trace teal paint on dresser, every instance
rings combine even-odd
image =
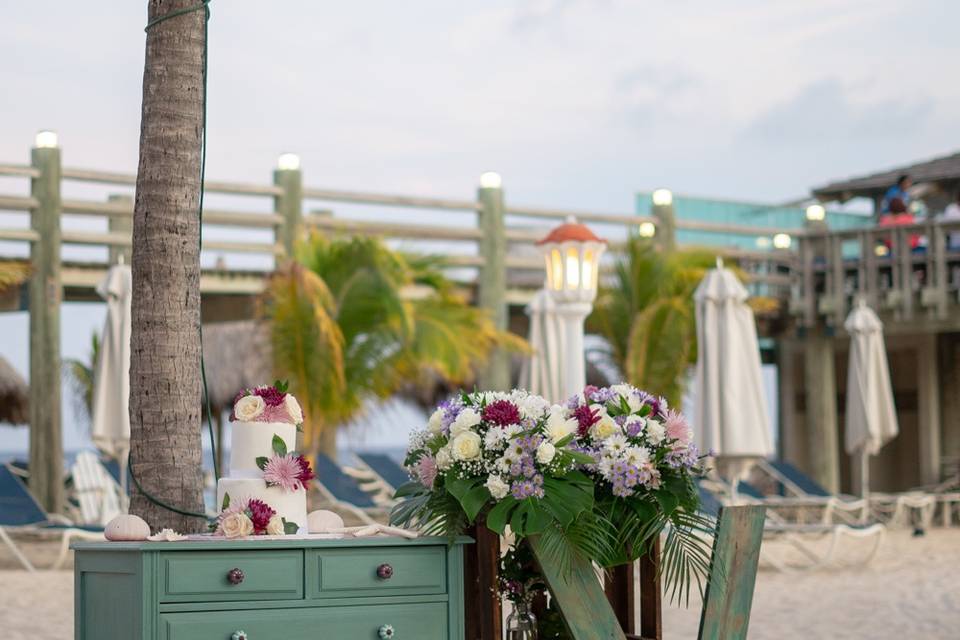
[[[380,627],[392,626],[395,640],[462,640],[464,636],[462,545],[471,541],[463,537],[450,546],[444,538],[369,538],[352,540],[211,540],[129,543],[75,543],[75,640],[229,640],[235,631],[244,631],[250,640],[315,640],[378,640]],[[377,571],[383,565],[390,565],[390,571]]]

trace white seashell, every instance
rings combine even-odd
[[[344,522],[342,518],[334,512],[326,510],[318,510],[311,512],[308,516],[308,529],[309,533],[323,533],[335,529],[339,529],[344,527]]]
[[[149,526],[143,519],[138,516],[130,514],[121,514],[112,519],[106,526],[104,530],[104,535],[107,540],[114,541],[139,541],[146,540],[150,534],[150,530]]]
[[[166,541],[170,542],[184,539],[188,537],[168,528],[165,528],[156,534],[148,536],[146,540],[153,541]]]

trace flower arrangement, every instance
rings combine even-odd
[[[308,460],[303,455],[287,451],[286,443],[277,435],[273,435],[272,446],[273,453],[270,457],[262,456],[256,458],[256,464],[264,473],[264,479],[268,487],[277,486],[286,491],[295,491],[308,486],[308,482],[316,477]]]
[[[225,494],[222,509],[216,521],[212,526],[215,534],[231,538],[235,538],[260,535],[280,535],[295,534],[298,529],[297,523],[289,523],[283,518],[279,517],[276,511],[262,500],[245,498],[232,503],[229,494]]]
[[[241,390],[234,399],[233,408],[230,418],[230,422],[234,421],[295,424],[298,428],[302,425],[304,418],[302,409],[294,396],[287,392],[288,384],[278,380],[272,386],[264,385],[249,389]]]
[[[589,387],[563,405],[552,405],[541,397],[522,391],[466,393],[441,404],[431,416],[425,429],[412,433],[405,464],[413,480],[396,492],[403,500],[393,509],[392,522],[401,526],[421,526],[426,532],[454,536],[479,519],[491,530],[503,535],[508,524],[517,539],[539,535],[542,547],[561,568],[568,567],[574,553],[607,568],[633,560],[645,553],[664,530],[664,581],[674,587],[688,586],[692,576],[699,582],[709,568],[710,548],[699,534],[711,527],[697,512],[700,500],[694,479],[703,472],[689,425],[681,414],[668,408],[666,401],[622,383],[608,388]]]

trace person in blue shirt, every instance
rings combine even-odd
[[[910,198],[908,191],[912,184],[912,180],[909,175],[905,174],[899,177],[895,185],[891,186],[886,192],[881,204],[881,213],[891,213],[890,205],[893,200],[899,198],[908,208],[910,203]]]

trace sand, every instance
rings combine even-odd
[[[788,574],[763,569],[758,576],[749,635],[750,639],[839,639],[852,638],[930,640],[960,638],[960,529],[931,529],[925,537],[913,538],[908,531],[891,531],[872,566],[864,569],[849,568]],[[65,640],[73,637],[73,571],[29,573],[15,569],[16,563],[6,547],[0,545],[0,627],[6,640]],[[665,606],[665,638],[696,639],[699,616],[699,601],[686,610]],[[55,546],[48,543],[27,542],[23,545],[31,559],[42,565],[52,562]],[[767,552],[779,551],[779,545],[771,544]]]

